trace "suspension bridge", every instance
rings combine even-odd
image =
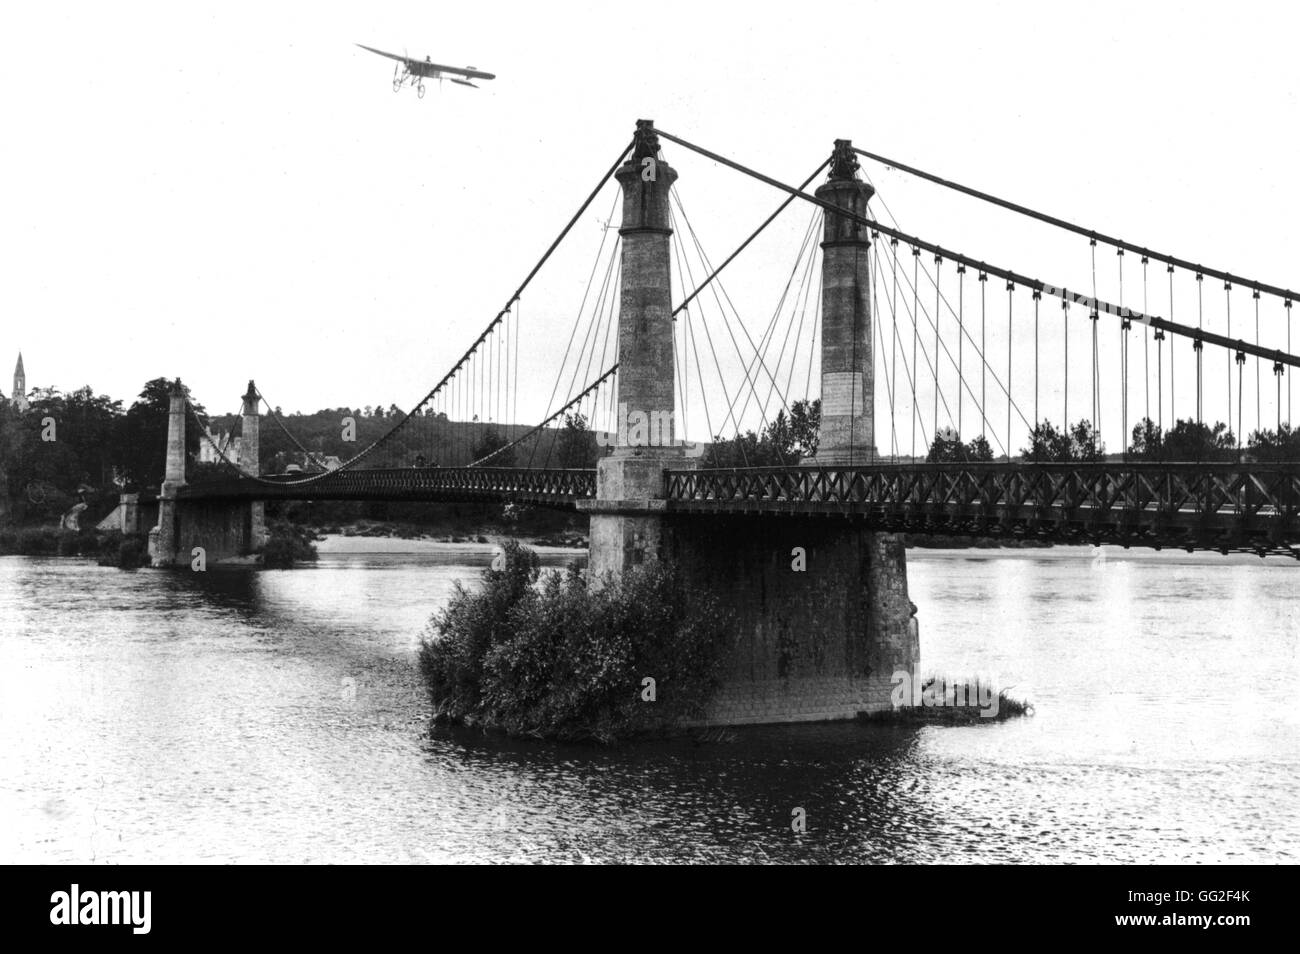
[[[179,387],[172,397],[167,466],[150,547],[156,565],[186,564],[190,546],[207,546],[210,557],[254,548],[265,533],[263,507],[271,500],[494,501],[573,509],[591,516],[591,571],[616,573],[644,560],[671,556],[737,609],[744,638],[714,720],[734,722],[843,717],[887,704],[889,672],[915,664],[920,648],[900,532],[1295,556],[1300,550],[1300,448],[1291,431],[1291,291],[1131,243],[852,146],[842,139],[802,182],[791,184],[641,120],[635,133],[502,308],[417,404],[336,468],[321,467],[278,413],[269,417],[304,454],[305,473],[263,474],[258,449],[263,395],[251,381],[244,397],[240,459],[214,444],[224,475],[186,482],[185,430],[194,426],[210,442],[210,428]],[[1047,231],[1074,254],[1042,279],[905,232],[865,172],[872,163]],[[769,189],[779,201],[734,248],[715,260],[691,221],[663,145]],[[583,293],[569,320],[532,327],[523,305],[547,266],[607,188],[614,192],[609,219],[622,204],[620,228],[603,228]],[[776,223],[796,237],[767,310],[728,289],[728,279]],[[548,347],[554,375],[544,395],[537,390],[537,360]],[[807,574],[789,570],[796,548],[810,555]],[[1106,434],[1119,437],[1119,452],[1105,453]]]

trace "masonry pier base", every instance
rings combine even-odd
[[[902,538],[815,516],[768,519],[727,515],[676,517],[647,500],[640,507],[618,506],[606,501],[592,505],[590,571],[595,579],[606,573],[617,574],[654,559],[673,561],[690,585],[714,598],[731,620],[732,643],[722,671],[722,682],[700,724],[710,726],[844,720],[891,709],[895,672],[906,672],[910,678],[919,665],[919,629],[908,593],[905,551]]]

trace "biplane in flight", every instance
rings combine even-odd
[[[448,66],[432,63],[427,56],[423,61],[409,56],[390,53],[360,44],[355,44],[362,49],[397,61],[392,82],[394,92],[399,91],[403,85],[413,86],[417,91],[418,96],[422,98],[425,92],[423,80],[427,78],[441,80],[445,78],[457,84],[478,88],[470,79],[490,80],[495,78],[494,74],[481,71],[472,66],[464,68]]]

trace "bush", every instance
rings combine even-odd
[[[269,529],[269,537],[260,554],[261,563],[268,568],[291,568],[298,562],[314,562],[318,557],[317,551],[312,542],[315,538],[314,533],[308,528],[296,525],[283,519],[272,524]]]
[[[56,555],[59,551],[59,531],[52,528],[29,527],[18,530],[12,537],[9,552],[20,555],[33,556]]]
[[[97,554],[99,549],[99,537],[96,531],[87,529],[76,531],[64,529],[57,531],[57,538],[56,542],[57,554],[62,557],[85,556],[92,556]]]
[[[653,561],[590,588],[576,569],[548,575],[540,586],[537,554],[513,541],[506,545],[504,568],[484,570],[482,591],[471,594],[458,586],[448,606],[432,618],[420,646],[420,666],[436,711],[459,721],[478,721],[518,734],[573,740],[594,739],[603,742],[668,727],[701,714],[714,689],[727,640],[725,623],[713,600],[686,587],[675,567]],[[646,676],[654,679],[654,701],[644,699]]]
[[[10,554],[32,556],[46,556],[55,555],[63,557],[94,556],[99,553],[101,536],[97,531],[89,529],[77,531],[46,527],[29,527],[20,529],[13,528],[0,531],[0,555]]]
[[[104,534],[100,542],[98,564],[102,566],[115,566],[121,569],[133,570],[150,564],[147,535],[133,534],[125,535],[118,531],[110,531]]]

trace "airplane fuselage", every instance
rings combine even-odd
[[[494,74],[467,68],[450,67],[425,61],[407,59],[406,64],[409,73],[414,76],[432,78],[438,78],[445,73],[468,78],[489,80],[495,78]]]

